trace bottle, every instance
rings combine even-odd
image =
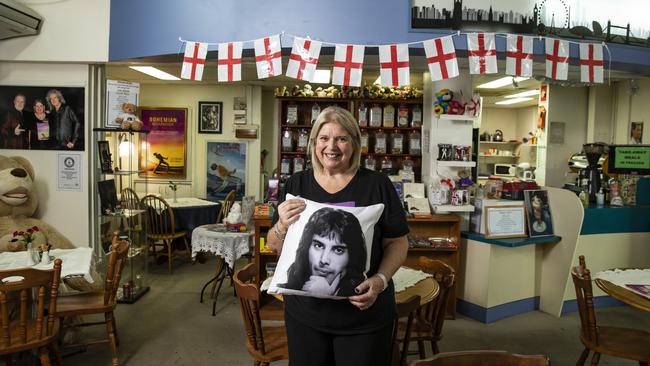
[[[295,104],[290,104],[288,105],[287,106],[287,111],[286,124],[289,125],[296,125],[298,122],[298,106]]]
[[[391,104],[386,104],[388,105],[384,106],[383,113],[383,126],[389,128],[393,128],[395,125],[395,109],[393,105]]]
[[[411,126],[412,127],[416,128],[417,127],[421,127],[422,125],[422,113],[421,109],[419,105],[415,105],[412,109]]]
[[[403,161],[402,162],[402,169],[406,171],[412,172],[414,169],[414,163],[409,156],[405,156]]]
[[[364,162],[364,166],[366,169],[375,170],[376,170],[376,161],[372,155],[368,155],[365,159]]]
[[[579,193],[579,198],[584,208],[587,208],[589,205],[589,195],[585,190],[581,190],[580,195]]]
[[[421,155],[421,135],[419,131],[418,130],[414,130],[409,133],[408,138],[408,153],[412,155]]]
[[[307,151],[308,142],[309,138],[309,131],[305,129],[301,129],[299,132],[298,137],[297,147],[296,151],[299,152],[306,153]]]
[[[382,123],[382,110],[380,106],[376,104],[371,107],[370,111],[369,126],[372,127],[381,127]]]
[[[380,130],[377,130],[374,137],[375,142],[374,147],[374,153],[379,154],[386,154],[387,150],[386,141],[386,134],[382,131],[384,130],[378,129]]]
[[[300,171],[304,170],[305,160],[302,156],[298,156],[293,158],[293,173],[296,173]]]
[[[398,108],[397,126],[401,128],[405,128],[409,126],[409,121],[408,119],[409,111],[408,107],[404,104],[400,104]]]
[[[402,154],[403,152],[403,135],[399,130],[395,130],[390,136],[391,136],[390,141],[391,139],[391,154]]]
[[[393,173],[393,163],[391,159],[390,160],[388,156],[384,156],[384,157],[381,163],[381,172],[388,175],[392,175]]]
[[[282,152],[292,152],[294,148],[294,135],[293,131],[287,128],[283,132],[281,144]]]
[[[605,198],[604,200],[605,195],[603,191],[602,186],[599,191],[596,193],[596,197],[597,207],[602,207],[604,206]]]
[[[310,124],[313,125],[317,119],[319,114],[320,114],[321,110],[320,105],[319,107],[318,103],[316,103],[312,106],[311,113],[311,119]]]
[[[280,173],[283,176],[287,176],[291,175],[291,160],[290,158],[286,156],[282,156],[281,162]]]
[[[367,127],[368,125],[368,109],[366,105],[362,103],[359,105],[358,112],[358,123],[360,127]]]
[[[360,134],[360,140],[361,154],[368,154],[369,148],[369,136],[367,130],[363,129],[361,129]]]

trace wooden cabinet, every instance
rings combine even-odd
[[[254,216],[255,232],[255,239],[254,243],[255,249],[255,263],[258,274],[256,278],[258,289],[267,276],[266,264],[270,262],[277,262],[278,258],[277,253],[270,251],[261,251],[261,244],[263,240],[266,244],[266,237],[272,225],[272,219],[269,217]],[[283,304],[272,296],[263,291],[260,295],[260,314],[263,320],[284,320],[284,311]]]
[[[419,256],[424,256],[442,261],[452,267],[456,273],[456,280],[454,285],[451,290],[446,313],[448,317],[454,318],[456,305],[456,284],[460,281],[458,247],[460,240],[460,217],[454,214],[436,214],[431,218],[421,219],[409,218],[408,223],[411,236],[426,238],[434,237],[451,238],[456,244],[456,248],[409,248],[405,265],[410,267],[417,268],[418,260]]]

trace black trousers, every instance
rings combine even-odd
[[[392,336],[393,324],[391,323],[384,327],[369,333],[347,335],[333,334],[320,331],[305,325],[295,319],[285,312],[285,323],[288,340],[289,358],[289,365],[295,366],[389,366],[391,362],[392,346]]]

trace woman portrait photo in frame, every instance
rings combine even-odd
[[[223,102],[211,102],[199,101],[199,119],[198,123],[199,129],[198,133],[207,133],[222,134],[222,118]]]
[[[527,219],[530,237],[541,236],[546,236],[554,234],[549,202],[547,190],[526,190],[524,193]]]
[[[98,150],[100,162],[100,168],[102,173],[113,173],[112,164],[112,160],[110,151],[109,142],[107,141],[97,141],[98,145]]]

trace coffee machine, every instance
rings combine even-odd
[[[601,184],[602,164],[600,160],[602,155],[606,152],[607,145],[603,143],[590,143],[588,144],[584,144],[583,147],[588,165],[586,167],[581,173],[582,177],[587,180],[587,192],[589,193],[590,201],[595,202],[596,200],[596,193],[598,193],[601,188]]]

